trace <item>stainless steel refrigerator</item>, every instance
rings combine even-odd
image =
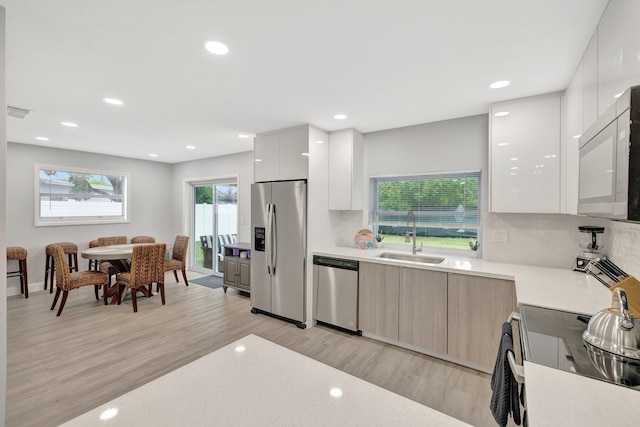
[[[251,253],[251,304],[253,313],[263,312],[279,316],[294,321],[300,329],[305,327],[305,314],[306,210],[306,181],[284,181],[251,184],[251,228],[252,232]]]

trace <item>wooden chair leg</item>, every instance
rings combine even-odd
[[[108,305],[108,289],[109,287],[107,283],[106,282],[103,286],[103,293],[104,305]],[[97,287],[96,288],[97,290]]]
[[[21,278],[24,278],[24,290],[25,298],[29,298],[28,285],[27,264],[26,260],[21,260],[20,263]]]
[[[44,282],[44,290],[46,290],[47,289],[49,272],[50,266],[51,257],[48,255],[46,255],[45,275]]]
[[[51,257],[50,268],[49,282],[50,292],[51,293],[53,292],[53,288],[55,272],[55,262],[53,258],[54,257]]]
[[[73,268],[75,272],[78,272],[78,262],[77,253],[74,253],[73,256],[73,260],[74,260],[73,264]]]
[[[69,290],[68,292],[66,289],[63,293],[60,306],[56,316],[60,316],[67,299]],[[59,288],[58,289],[59,291]]]
[[[56,293],[54,298],[53,303],[50,309],[50,310],[54,310],[55,306],[57,302],[61,291],[60,288],[57,288]]]
[[[133,288],[131,288],[131,296],[134,313],[137,313],[137,298],[136,293],[137,295],[137,290]]]
[[[178,275],[177,274],[177,270],[173,270],[174,275],[177,283],[179,283]]]
[[[189,286],[187,279],[186,270],[186,268],[183,268],[182,271],[182,275],[186,286]]]
[[[96,300],[100,301],[98,300],[100,299],[99,296],[99,287],[101,286],[97,285],[94,285],[94,291]]]
[[[165,305],[165,292],[164,283],[159,283],[158,285],[160,289],[161,299],[162,301],[162,305]]]

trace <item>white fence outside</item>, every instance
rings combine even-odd
[[[217,204],[217,222],[218,234],[237,234],[237,204]],[[213,205],[209,204],[196,204],[194,220],[195,239],[199,239],[201,235],[213,235]]]

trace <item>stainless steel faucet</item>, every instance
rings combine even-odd
[[[412,249],[412,254],[416,255],[415,254],[422,251],[423,243],[422,241],[421,244],[420,248],[416,248],[416,220],[415,215],[413,211],[409,211],[407,215],[407,228],[409,227],[409,223],[412,217],[413,221],[413,230],[412,234],[413,238]],[[405,242],[408,243],[410,242],[409,236],[409,232],[407,229],[405,236]]]

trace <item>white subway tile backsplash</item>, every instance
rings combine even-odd
[[[611,221],[607,238],[609,245],[609,251],[608,256],[621,268],[633,276],[640,277],[640,224]]]
[[[578,226],[587,225],[604,226],[606,235],[609,221],[605,220],[571,215],[549,214],[511,214],[483,213],[483,220],[482,257],[488,260],[511,263],[549,267],[572,268],[577,255],[580,250]],[[493,241],[494,230],[508,230],[508,242],[504,243]]]

